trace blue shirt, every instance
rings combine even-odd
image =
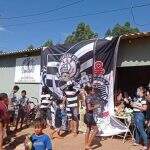
[[[52,150],[52,145],[51,140],[48,135],[45,134],[41,135],[35,135],[35,134],[31,136],[31,141],[33,146],[32,150]]]

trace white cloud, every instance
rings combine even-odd
[[[6,31],[6,29],[4,27],[0,27],[0,31]]]

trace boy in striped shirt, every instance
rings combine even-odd
[[[72,131],[74,134],[75,137],[78,133],[79,116],[79,110],[78,99],[78,95],[80,92],[78,90],[74,89],[74,85],[72,83],[71,86],[70,84],[65,92],[65,96],[66,108],[68,119],[69,130],[73,130]]]

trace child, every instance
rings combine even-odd
[[[4,130],[7,128],[5,128],[9,120],[8,108],[8,104],[9,102],[8,97],[6,93],[1,93],[0,96],[0,150],[2,150],[2,147],[4,135]]]
[[[62,105],[63,101],[59,99],[57,101],[56,99],[55,107],[56,111],[55,112],[55,129],[53,133],[52,132],[52,137],[55,138],[62,139],[61,135],[60,137],[60,132],[62,125],[62,118],[63,104]],[[55,133],[55,137],[54,135]]]
[[[15,130],[17,130],[18,124],[20,119],[21,119],[21,123],[20,127],[22,130],[23,121],[24,123],[24,118],[26,117],[28,104],[29,100],[26,96],[26,92],[24,89],[21,93],[21,98],[20,98],[18,103],[19,107],[17,119],[16,124]]]
[[[50,93],[47,87],[45,86],[43,87],[42,88],[41,102],[40,107],[40,114],[41,118],[45,119],[46,123],[50,126],[50,129],[52,127],[52,123],[51,110],[51,103],[52,105],[51,97]]]
[[[84,116],[84,123],[85,123],[87,127],[85,137],[85,149],[91,150],[91,146],[93,141],[96,136],[96,135],[98,132],[99,131],[96,123],[94,119],[94,110],[100,107],[100,105],[95,105],[94,101],[95,101],[94,97],[93,96],[93,88],[90,86],[85,86],[84,90],[86,91],[85,104],[86,108],[86,112]]]
[[[35,126],[35,132],[30,138],[30,139],[32,143],[32,148],[31,150],[52,150],[52,144],[51,140],[48,135],[43,133],[44,125],[44,121],[40,119],[37,119],[35,122],[34,128]],[[30,150],[29,146],[28,147],[28,142],[29,141],[25,140],[25,150]]]

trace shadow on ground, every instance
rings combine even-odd
[[[15,138],[16,137],[12,138],[15,139],[11,142],[9,142],[5,147],[4,145],[5,149],[6,150],[14,150],[16,147],[17,146],[25,141],[25,139],[27,135],[27,134],[23,135],[22,135]]]

